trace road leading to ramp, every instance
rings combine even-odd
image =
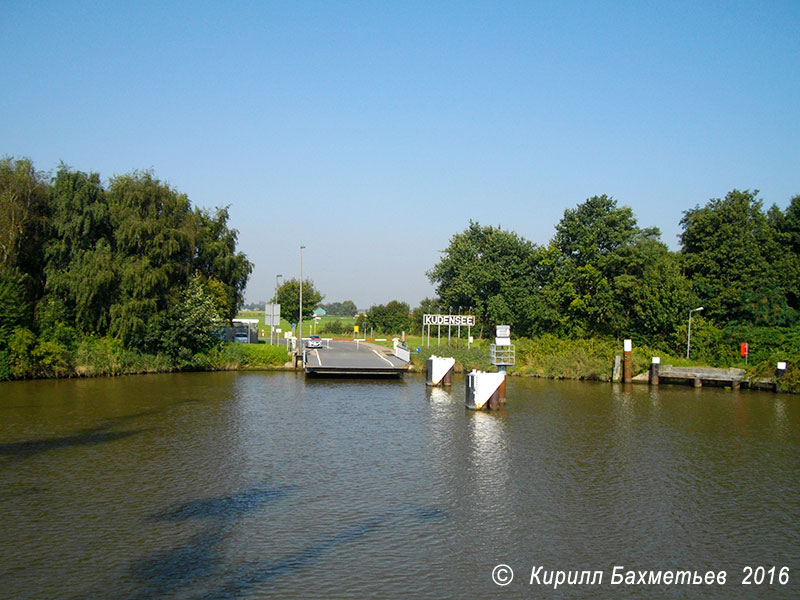
[[[307,350],[305,368],[305,373],[319,375],[358,375],[399,376],[408,371],[408,363],[395,357],[388,348],[363,342],[337,341],[331,341],[329,345],[321,349]]]

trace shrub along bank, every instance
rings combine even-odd
[[[661,357],[661,363],[677,366],[713,366],[746,368],[748,377],[755,379],[774,377],[777,361],[786,361],[788,368],[781,382],[782,391],[800,393],[800,331],[773,329],[769,332],[755,329],[745,332],[719,330],[699,336],[697,353],[692,343],[693,360],[687,360],[684,355],[659,348],[633,345],[632,368],[634,375],[648,371],[653,356]],[[510,370],[515,375],[560,379],[611,381],[615,356],[622,354],[622,342],[615,339],[564,339],[548,334],[533,339],[522,338],[515,340],[517,365]],[[413,369],[424,371],[426,359],[432,354],[455,357],[457,371],[468,371],[472,369],[491,370],[488,346],[468,350],[448,347],[422,348],[420,353],[412,353]],[[732,349],[744,333],[759,350],[751,354],[748,364]]]
[[[37,338],[28,329],[18,328],[12,333],[7,349],[0,351],[0,380],[15,379],[96,376],[183,371],[200,371],[280,368],[288,361],[285,347],[266,344],[223,343],[180,360],[165,354],[150,354],[126,348],[120,340],[108,337],[78,336],[68,329],[47,338]],[[800,393],[800,331],[792,328],[767,330],[763,328],[744,331],[703,331],[692,337],[692,360],[687,360],[677,352],[634,344],[632,363],[634,375],[648,370],[652,356],[660,356],[662,364],[679,366],[703,365],[746,368],[750,378],[770,378],[774,376],[777,361],[787,361],[788,369],[782,380],[782,390]],[[562,379],[611,381],[615,355],[621,354],[621,341],[614,339],[564,339],[548,334],[533,339],[515,339],[517,365],[510,370],[515,375]],[[412,369],[424,373],[426,359],[433,354],[455,357],[457,371],[491,370],[488,342],[480,341],[469,349],[445,345],[425,347],[418,338],[410,338]],[[740,338],[749,340],[751,351],[748,364],[737,353]],[[420,353],[412,352],[419,346]]]
[[[185,371],[199,371],[274,368],[282,366],[287,360],[286,348],[261,344],[221,343],[207,350],[179,360],[166,354],[150,354],[125,347],[118,338],[88,336],[65,339],[51,338],[36,338],[28,329],[18,328],[13,332],[7,348],[0,352],[0,380],[16,379],[97,376]]]

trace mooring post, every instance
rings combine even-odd
[[[452,375],[455,364],[455,359],[451,357],[439,357],[435,355],[431,355],[426,361],[426,384],[432,386],[439,385],[450,386],[452,383]]]
[[[649,381],[650,385],[659,386],[659,373],[660,357],[652,357],[649,375]]]
[[[628,339],[624,340],[623,353],[623,383],[631,383],[632,379],[632,368],[631,364],[632,346],[632,340]]]
[[[442,385],[445,386],[451,386],[452,384],[452,378],[453,370],[451,367],[444,376],[442,380]]]
[[[491,396],[488,403],[490,410],[496,410],[500,408],[502,404],[505,404],[506,400],[506,396],[505,391],[506,381],[504,377],[501,383]]]
[[[787,363],[783,361],[777,363],[776,373],[775,380],[775,391],[780,393],[781,387],[782,379],[787,369]]]

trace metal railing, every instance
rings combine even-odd
[[[502,345],[490,344],[490,350],[491,364],[495,366],[511,366],[515,365],[515,347],[513,344],[507,345]]]

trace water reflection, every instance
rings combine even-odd
[[[0,498],[5,516],[0,521],[0,575],[7,597],[174,599],[200,598],[333,597],[493,598],[499,594],[490,577],[492,563],[509,562],[518,573],[534,564],[563,569],[606,569],[614,563],[658,570],[678,567],[737,570],[743,560],[766,560],[792,566],[800,561],[800,491],[797,485],[800,444],[800,401],[793,397],[719,390],[538,381],[511,378],[506,409],[495,413],[466,410],[462,377],[450,388],[426,388],[423,378],[409,375],[403,382],[305,380],[301,375],[277,373],[223,373],[49,383],[27,388],[32,408],[25,408],[21,385],[0,399]],[[599,587],[590,591],[600,598],[638,597],[643,590]],[[768,589],[770,598],[799,598],[794,580],[791,586]],[[709,597],[728,598],[730,587],[703,590]],[[522,583],[509,597],[537,595]]]
[[[467,411],[471,444],[470,450],[471,468],[476,486],[474,502],[488,509],[494,510],[498,505],[500,492],[509,484],[509,461],[504,426],[505,413],[501,411]]]
[[[428,399],[431,404],[449,405],[453,402],[453,398],[450,388],[440,387],[434,387],[426,386],[426,390]]]

